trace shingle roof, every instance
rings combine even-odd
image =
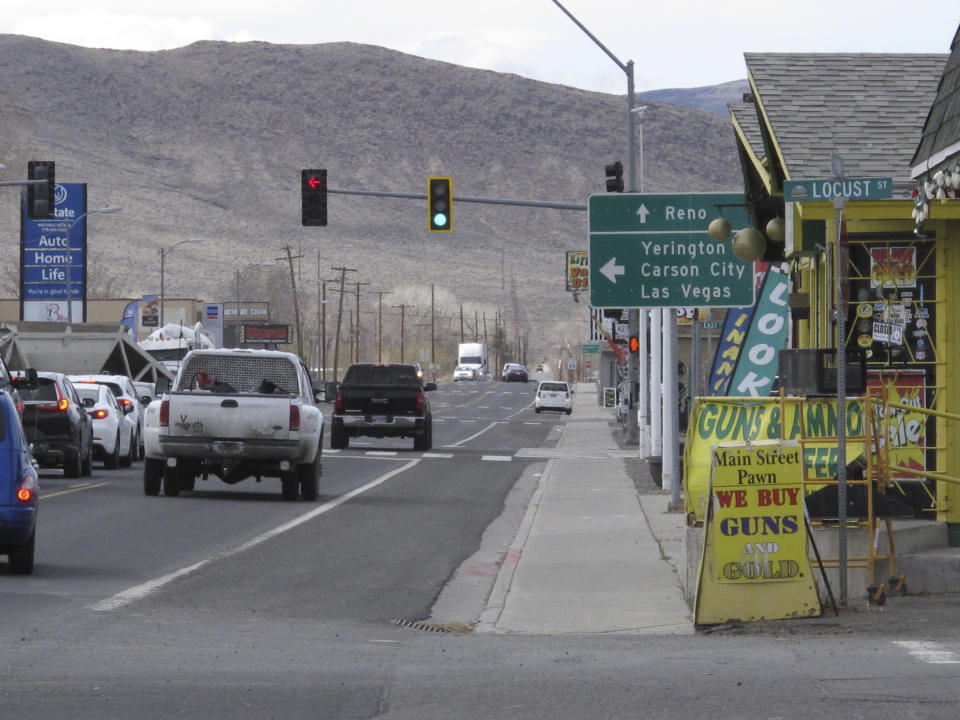
[[[951,151],[951,147],[960,143],[960,29],[959,27],[951,45],[952,51],[944,69],[934,101],[929,110],[921,139],[911,164],[915,167],[933,158],[935,159],[934,165],[939,164],[944,158],[937,160],[934,156],[943,155],[945,151],[955,158],[960,152]]]
[[[745,53],[747,68],[757,98],[766,114],[771,131],[782,155],[788,179],[832,177],[831,154],[835,152],[843,157],[847,176],[890,176],[901,183],[910,184],[910,164],[919,130],[936,95],[937,85],[948,57],[944,54],[841,54]]]
[[[743,103],[737,104],[729,103],[728,107],[735,121],[742,131],[750,149],[759,161],[765,154],[756,105],[752,103]]]

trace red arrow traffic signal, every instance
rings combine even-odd
[[[326,169],[302,169],[301,174],[302,222],[303,226],[327,226],[327,196]]]

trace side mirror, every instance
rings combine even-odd
[[[165,376],[159,376],[155,384],[155,390],[158,397],[169,392],[170,386],[171,384],[169,379]]]
[[[424,385],[424,390],[427,391],[432,391],[437,389],[437,384],[433,382],[429,382]]]
[[[87,408],[92,407],[96,404],[93,398],[86,397],[82,399],[82,403],[83,407]]]
[[[334,402],[336,398],[338,387],[338,383],[331,381],[326,383],[324,391],[324,398],[326,402]]]
[[[140,399],[141,403],[145,405],[149,405],[152,400],[152,398],[148,395],[144,395],[140,397]]]
[[[135,408],[135,406],[131,403],[132,404],[123,405],[123,412],[125,415],[133,412]]]

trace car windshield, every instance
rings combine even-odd
[[[343,384],[374,385],[418,385],[419,381],[415,368],[409,365],[354,365],[349,367],[344,377]]]
[[[76,385],[75,387],[78,396],[81,400],[92,399],[95,403],[99,402],[99,388],[91,386]]]
[[[55,381],[49,378],[38,378],[38,385],[32,386],[19,385],[19,392],[21,400],[25,402],[56,402],[59,398]]]

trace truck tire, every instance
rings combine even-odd
[[[281,479],[281,488],[282,498],[286,501],[294,501],[298,498],[299,480],[297,471],[289,471],[282,474]]]
[[[343,449],[348,447],[349,441],[349,436],[343,425],[334,421],[331,426],[331,449]]]
[[[177,467],[166,465],[163,470],[163,479],[162,477],[163,491],[165,496],[174,497],[178,496],[180,492],[180,474]]]
[[[322,474],[321,458],[322,452],[322,434],[320,442],[314,461],[310,463],[301,464],[297,466],[297,472],[299,483],[300,493],[305,501],[316,501],[318,496],[319,480]]]
[[[143,472],[143,483],[145,496],[157,496],[160,491],[164,473],[164,461],[160,459],[145,458]]]
[[[93,445],[91,440],[87,453],[81,464],[81,474],[86,477],[90,476],[92,475],[93,457]]]
[[[414,440],[414,450],[419,451],[429,451],[432,447],[432,419],[428,418],[425,422],[423,431],[419,435],[415,435]]]

